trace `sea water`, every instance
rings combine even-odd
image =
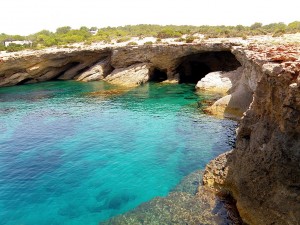
[[[35,84],[0,88],[0,225],[7,225],[82,225],[97,224],[114,216],[129,211],[140,204],[158,196],[166,196],[180,181],[183,177],[196,170],[203,169],[208,162],[219,154],[231,148],[234,141],[235,122],[228,120],[221,120],[205,115],[202,111],[200,102],[209,96],[194,93],[194,86],[186,84],[174,85],[151,83],[132,89],[118,87],[102,82],[83,83],[72,81],[57,81]]]

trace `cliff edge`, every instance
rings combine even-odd
[[[248,55],[248,69],[252,65],[259,77],[250,108],[245,112],[237,131],[236,149],[221,155],[207,165],[203,180],[204,184],[220,191],[228,191],[237,201],[237,207],[242,218],[249,224],[291,224],[295,225],[300,223],[300,74],[300,47],[297,43],[288,45],[251,45],[244,53]]]

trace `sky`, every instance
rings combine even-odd
[[[77,28],[84,26],[90,27],[94,26],[99,27],[144,24],[156,24],[165,25],[169,24],[180,25],[236,25],[240,24],[249,26],[255,22],[261,22],[265,24],[276,22],[283,22],[287,24],[300,19],[299,9],[300,5],[300,0],[269,1],[265,0],[250,0],[246,1],[240,0],[104,0],[17,0],[3,0],[0,5],[0,33],[28,35],[44,29],[55,31],[57,27],[66,26]]]

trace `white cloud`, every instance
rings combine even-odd
[[[174,0],[170,1],[164,0],[109,0],[105,1],[101,0],[54,0],[50,1],[34,0],[10,0],[1,2],[0,25],[0,33],[30,34],[45,29],[54,30],[58,27],[68,25],[74,28],[82,26],[95,26],[99,27],[146,23],[147,24],[169,24],[210,25],[238,25],[236,24],[250,25],[255,22],[261,22],[265,24],[273,22],[283,22],[288,23],[299,19],[299,13],[297,12],[300,7],[300,1],[292,0],[286,0],[281,3],[277,3],[270,1],[254,0],[248,1],[226,0]]]

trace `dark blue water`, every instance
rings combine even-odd
[[[102,82],[83,83],[68,81],[0,88],[0,225],[37,225],[62,224],[69,225],[96,224],[113,216],[127,211],[156,196],[165,196],[186,175],[197,169],[204,168],[207,162],[222,152],[231,148],[235,123],[231,121],[217,119],[204,115],[196,103],[207,96],[195,95],[193,85],[171,85],[149,84],[133,89],[123,89]]]

